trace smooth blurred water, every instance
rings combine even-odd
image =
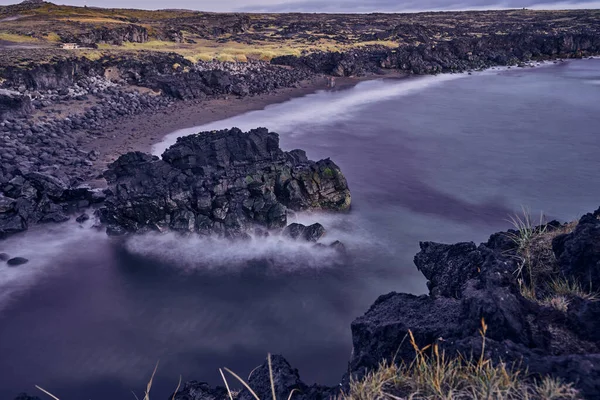
[[[171,235],[136,237],[125,243],[112,242],[103,233],[69,224],[42,227],[0,243],[0,251],[30,258],[32,262],[16,269],[0,265],[0,398],[12,399],[21,390],[32,392],[36,383],[62,398],[132,399],[131,389],[141,394],[157,360],[161,359],[152,398],[165,399],[175,388],[179,377],[219,383],[218,367],[228,366],[244,376],[270,353],[283,353],[308,383],[336,384],[343,373],[351,351],[350,321],[365,312],[378,295],[394,290],[425,294],[425,282],[411,262],[420,241],[484,241],[489,234],[508,227],[507,216],[525,206],[535,213],[543,210],[550,218],[569,220],[600,207],[600,60],[582,60],[530,69],[494,70],[474,74],[371,81],[343,91],[321,92],[198,128],[174,133],[153,150],[158,154],[179,135],[234,126],[247,130],[262,125],[280,133],[283,149],[303,148],[313,160],[330,156],[344,170],[353,194],[353,209],[348,215],[304,214],[298,217],[301,222],[321,221],[329,231],[326,241],[344,240],[351,256],[342,260],[333,252],[273,238],[235,244],[216,239],[180,238]]]

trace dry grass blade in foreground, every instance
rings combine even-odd
[[[483,399],[506,400],[572,400],[580,398],[577,391],[570,385],[549,377],[537,380],[528,380],[527,373],[516,368],[509,369],[504,363],[495,364],[483,356],[487,326],[482,319],[481,335],[483,343],[481,356],[477,359],[461,357],[449,358],[439,348],[437,344],[420,348],[415,341],[413,334],[409,331],[411,341],[416,353],[415,360],[410,364],[402,364],[398,365],[384,361],[380,365],[378,369],[370,373],[360,380],[351,380],[349,393],[342,395],[343,400],[403,399],[424,400],[470,400]],[[430,356],[424,352],[431,348]]]
[[[566,312],[573,297],[589,301],[598,301],[598,294],[584,288],[580,281],[565,279],[561,274],[559,266],[552,247],[553,239],[562,234],[572,233],[579,221],[574,221],[563,225],[547,224],[542,213],[538,221],[534,221],[526,207],[522,209],[523,214],[513,216],[508,220],[514,225],[514,231],[506,234],[516,245],[516,252],[513,256],[517,259],[518,266],[515,272],[519,283],[521,294],[528,299],[561,311]]]
[[[51,393],[37,385],[35,385],[36,388],[49,396],[56,400],[59,400],[58,397],[55,396]]]
[[[270,382],[272,395],[272,400],[278,400],[276,394],[274,378],[272,365],[271,354],[268,354],[267,361],[268,361],[269,375]],[[226,371],[236,378],[252,395],[256,400],[261,400],[252,388],[240,377],[235,373],[228,368],[224,368],[225,372]],[[221,375],[227,390],[230,400],[234,399],[233,393],[231,391],[227,379],[226,379],[222,369],[218,369]],[[287,400],[291,400],[294,393],[298,392],[298,389],[293,389],[288,396]],[[255,371],[253,370],[250,375]]]
[[[156,373],[159,363],[158,361],[154,369],[150,379],[147,385],[146,392],[145,390],[145,395],[143,400],[150,400],[149,394],[152,386],[154,377]]]

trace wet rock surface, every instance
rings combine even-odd
[[[296,210],[318,209],[340,211],[349,209],[351,201],[346,179],[332,160],[310,161],[302,150],[283,152],[279,147],[279,135],[261,127],[247,132],[234,128],[230,130],[202,133],[181,138],[162,155],[162,159],[138,152],[126,154],[110,165],[104,175],[109,185],[108,196],[100,213],[102,222],[107,225],[111,234],[172,230],[180,232],[216,233],[235,237],[257,225],[270,229],[284,228],[287,223],[287,209]],[[321,225],[303,230],[302,236],[307,240],[315,241],[323,234]]]

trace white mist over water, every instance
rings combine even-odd
[[[141,235],[128,238],[125,247],[132,254],[147,257],[167,263],[186,273],[201,271],[232,272],[248,267],[252,262],[267,262],[271,271],[281,273],[296,273],[305,270],[334,268],[345,261],[345,255],[328,246],[338,240],[345,244],[347,250],[353,253],[381,246],[372,235],[360,226],[360,222],[349,214],[311,213],[305,212],[288,216],[288,224],[296,222],[308,225],[318,222],[326,227],[326,235],[318,241],[318,245],[300,240],[294,240],[283,236],[277,231],[270,232],[268,237],[253,235],[247,240],[240,239],[234,240],[212,236],[191,235],[183,236],[174,233]]]
[[[360,109],[376,103],[411,94],[445,82],[466,77],[466,74],[444,74],[435,76],[413,77],[406,79],[382,79],[362,82],[350,89],[339,91],[321,91],[299,98],[293,99],[283,103],[268,106],[263,110],[246,113],[242,115],[187,129],[178,130],[168,135],[160,142],[153,146],[152,153],[159,156],[180,137],[204,131],[226,129],[237,127],[244,131],[260,127],[265,127],[272,131],[282,134],[293,134],[293,128],[302,125],[305,129],[325,123],[329,124],[346,119],[351,115],[360,112]]]
[[[34,228],[23,234],[17,235],[0,242],[0,252],[8,253],[12,257],[24,257],[30,262],[16,267],[0,266],[0,311],[13,300],[33,287],[46,276],[60,270],[63,263],[92,253],[106,244],[107,240],[106,234],[90,228],[89,225],[82,226],[73,222],[60,224],[44,225]]]

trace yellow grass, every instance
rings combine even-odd
[[[45,34],[45,39],[51,42],[60,42],[61,40],[59,35],[53,32],[51,32],[46,35]]]
[[[527,380],[525,371],[514,368],[509,368],[503,363],[494,363],[488,359],[484,358],[484,354],[487,326],[482,319],[480,334],[482,338],[482,347],[481,356],[477,358],[449,357],[435,344],[419,348],[413,335],[409,329],[410,342],[415,350],[416,358],[411,364],[399,364],[382,362],[379,367],[360,380],[351,380],[349,393],[342,394],[342,400],[403,399],[420,400],[473,400],[484,399],[507,400],[557,400],[580,399],[579,393],[569,384],[565,384],[556,379],[546,377],[540,380]]]
[[[0,40],[3,40],[18,43],[38,43],[41,41],[38,39],[34,38],[30,36],[20,35],[0,32]]]
[[[74,50],[76,51],[81,55],[85,57],[91,61],[96,61],[102,58],[103,54],[101,51],[95,50],[89,50],[84,49],[80,50]]]
[[[111,18],[99,17],[63,17],[58,20],[65,21],[72,21],[84,23],[99,24],[125,24],[129,22],[121,20]]]
[[[279,42],[256,41],[250,44],[233,42],[221,43],[186,35],[188,38],[193,38],[196,43],[178,43],[166,41],[153,40],[145,43],[136,43],[126,42],[121,46],[100,44],[98,49],[111,50],[140,50],[174,52],[183,56],[192,62],[217,60],[235,62],[246,62],[250,59],[268,61],[278,56],[289,55],[299,56],[304,53],[310,53],[318,51],[345,51],[371,45],[382,45],[388,47],[397,47],[399,43],[391,41],[376,41],[360,42],[349,45],[343,45],[328,39],[321,39],[311,43],[303,42],[299,40],[290,40]]]

